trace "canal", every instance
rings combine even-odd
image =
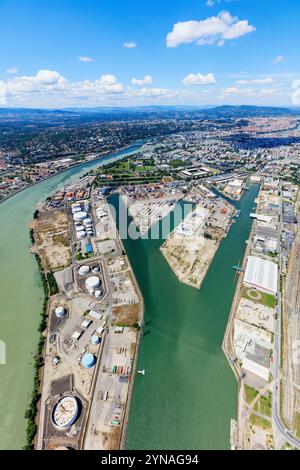
[[[179,282],[159,251],[162,240],[141,239],[137,240],[125,239],[124,244],[145,300],[145,329],[139,355],[138,368],[147,370],[145,376],[137,375],[134,390],[126,442],[126,449],[228,449],[230,445],[230,418],[236,418],[237,408],[237,383],[222,351],[221,346],[237,282],[236,276],[232,266],[242,260],[251,226],[250,214],[259,190],[259,185],[252,185],[236,206],[242,210],[241,215],[233,225],[226,239],[222,242],[200,290],[194,289]],[[113,195],[112,201],[116,208],[123,202]]]

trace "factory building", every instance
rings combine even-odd
[[[246,286],[257,288],[263,291],[272,294],[277,294],[278,272],[278,266],[274,263],[255,256],[249,256],[248,259],[243,282]]]

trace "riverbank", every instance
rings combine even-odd
[[[36,262],[30,251],[30,239],[28,229],[32,219],[32,215],[38,203],[42,201],[59,189],[82,176],[93,167],[97,168],[107,162],[113,162],[117,158],[125,158],[127,151],[119,155],[107,156],[99,162],[90,162],[57,175],[21,192],[0,205],[0,216],[3,223],[1,227],[0,248],[1,265],[0,280],[1,310],[1,340],[5,343],[7,361],[6,365],[0,367],[0,420],[1,424],[0,439],[0,449],[21,449],[25,443],[27,421],[24,416],[31,398],[34,379],[34,357],[39,338],[38,326],[43,305],[43,291],[39,273]],[[140,150],[137,146],[129,148],[129,152]]]
[[[56,265],[55,279],[59,285],[55,292],[51,291],[51,285],[49,281],[49,292],[56,295],[49,299],[48,308],[49,316],[46,327],[43,378],[40,390],[35,389],[36,395],[40,391],[41,399],[39,403],[40,412],[37,438],[35,448],[42,450],[54,450],[61,447],[90,450],[118,450],[125,435],[132,387],[134,379],[138,348],[143,322],[144,304],[138,285],[118,233],[115,229],[112,214],[106,216],[111,220],[110,229],[105,231],[106,241],[100,241],[104,223],[98,220],[97,211],[104,211],[108,214],[109,208],[104,197],[100,197],[97,189],[92,188],[90,198],[84,202],[94,234],[88,238],[93,251],[92,255],[78,262],[76,255],[78,248],[75,217],[66,217],[66,208],[61,210],[65,217],[56,209],[46,208],[40,211],[34,225],[35,248],[41,257],[40,269],[46,269],[53,264],[53,253],[60,253],[61,244],[67,245],[73,257],[66,266],[64,260],[61,267]],[[69,426],[65,429],[53,424],[53,413],[61,397],[72,397],[80,404],[81,412]],[[107,254],[102,251],[109,241],[115,245],[115,250],[108,249]],[[52,241],[50,252],[48,242],[45,249],[44,237],[50,237]],[[89,281],[96,281],[98,290],[89,288]],[[85,361],[86,356],[93,357],[93,363],[86,366]],[[115,310],[122,309],[122,322]],[[54,236],[58,229],[60,236]],[[63,238],[63,233],[70,234]],[[61,313],[57,315],[58,308]]]
[[[84,165],[97,163],[101,163],[101,159],[102,160],[108,157],[112,153],[107,152],[99,157],[98,155],[95,159],[91,159],[84,161],[82,161],[62,170],[60,170],[57,172],[30,184],[1,199],[0,200],[0,204],[5,202],[20,193],[48,180],[57,176],[65,173],[73,169],[75,169]],[[136,142],[129,145],[114,151],[113,155],[117,154],[121,152],[125,152],[136,145],[140,145]]]
[[[220,246],[200,291],[179,284],[159,251],[162,240],[124,240],[123,243],[145,300],[145,324],[137,367],[146,370],[146,376],[136,375],[126,438],[125,448],[193,448],[198,449],[229,448],[229,418],[236,416],[236,383],[221,349],[221,345],[235,287],[234,273],[231,266],[243,257],[244,241],[247,237],[247,219],[243,214],[251,211],[254,198],[253,190],[249,190],[241,200],[243,213]],[[24,413],[30,400],[33,380],[32,355],[35,351],[38,338],[36,330],[42,305],[41,283],[34,258],[29,253],[28,225],[36,204],[72,179],[76,179],[87,171],[86,167],[79,171],[74,169],[66,174],[48,180],[12,198],[0,207],[1,216],[5,223],[2,228],[0,248],[2,267],[0,275],[2,303],[1,322],[1,334],[7,345],[8,364],[1,369],[0,414],[2,429],[0,436],[0,447],[4,449],[20,448],[24,445],[25,425]],[[7,294],[14,291],[18,285],[18,296]],[[22,349],[15,346],[22,342]],[[117,196],[113,196],[116,205]]]

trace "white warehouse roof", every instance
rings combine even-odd
[[[277,264],[254,256],[249,256],[248,259],[244,277],[244,283],[249,285],[254,286],[263,290],[274,294],[277,293],[278,271]]]

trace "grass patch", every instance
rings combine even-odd
[[[300,413],[296,413],[296,434],[297,438],[300,438]]]
[[[271,423],[267,420],[258,416],[251,414],[250,417],[250,423],[255,426],[257,426],[265,430],[270,430],[271,428]]]
[[[268,294],[264,292],[252,289],[244,286],[241,292],[241,296],[248,299],[261,304],[267,307],[275,309],[276,305],[276,298],[272,294]],[[254,294],[253,299],[249,293],[251,294],[252,290]],[[256,297],[258,298],[254,298],[258,293],[260,295],[258,296]]]
[[[261,397],[254,407],[255,411],[256,411],[266,416],[271,417],[272,405],[272,401],[271,403],[272,398],[272,394],[270,392],[265,396]]]
[[[245,393],[245,397],[247,404],[251,404],[254,400],[258,394],[258,391],[251,387],[247,385],[245,385],[244,388]]]

